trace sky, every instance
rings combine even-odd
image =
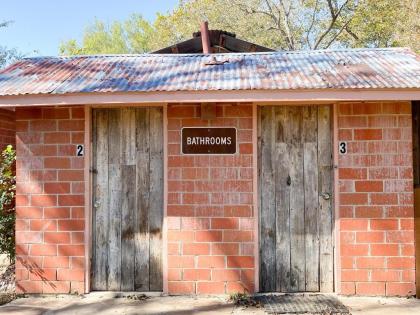
[[[0,46],[5,46],[9,48],[15,48],[20,52],[28,56],[38,55],[51,56],[58,55],[58,49],[61,42],[74,38],[78,40],[82,38],[84,29],[97,18],[103,21],[110,22],[117,20],[124,20],[134,13],[140,13],[148,20],[153,21],[157,12],[165,13],[172,10],[179,1],[177,0],[67,0],[0,0],[0,21],[14,21],[6,28],[0,28]]]

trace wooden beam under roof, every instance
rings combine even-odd
[[[269,48],[236,38],[236,34],[220,30],[209,30],[209,37],[212,54],[213,53],[258,52],[269,52],[274,50]],[[163,54],[186,53],[199,54],[203,53],[203,50],[201,36],[201,32],[194,33],[192,38],[158,50],[151,53],[154,54]],[[176,51],[174,48],[175,45]]]

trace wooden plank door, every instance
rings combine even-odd
[[[331,115],[329,106],[264,106],[259,109],[259,157],[258,161],[259,175],[260,242],[260,289],[265,292],[301,292],[308,291],[333,292],[332,197],[332,176]]]
[[[136,291],[162,291],[162,233],[163,211],[163,135],[162,108],[142,108],[94,109],[93,114],[93,195],[92,264],[91,273],[93,290]]]

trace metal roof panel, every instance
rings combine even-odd
[[[47,57],[25,58],[0,71],[0,96],[34,94],[47,94],[125,92],[181,91],[227,90],[279,90],[302,89],[359,89],[420,88],[420,59],[416,54],[405,48],[387,48],[383,49],[356,49],[280,52],[244,53],[214,54],[209,55],[199,54],[182,54],[102,55],[63,57]]]

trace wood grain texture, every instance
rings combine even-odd
[[[275,123],[273,127],[276,133],[275,144],[272,152],[275,163],[275,182],[273,183],[275,187],[275,210],[274,208],[275,218],[273,221],[276,225],[276,252],[276,286],[273,291],[290,292],[291,262],[290,256],[291,252],[290,231],[290,192],[291,188],[289,184],[289,164],[290,164],[287,144],[286,139],[288,131],[286,107],[275,107]]]
[[[317,132],[317,107],[307,107],[303,109],[303,122],[304,130],[303,141],[304,159],[303,164],[304,173],[305,219],[305,252],[306,256],[305,267],[305,291],[319,291],[319,248],[318,225],[318,167],[317,169],[318,161]]]
[[[290,232],[291,252],[290,256],[291,262],[290,288],[292,292],[305,291],[305,237],[304,230],[305,226],[304,205],[305,201],[304,190],[303,167],[302,122],[302,111],[303,107],[295,107],[289,106],[287,112],[288,124],[286,140],[288,144],[289,162],[289,174],[291,179],[290,192]]]
[[[420,299],[420,136],[420,102],[416,101],[417,102],[412,102],[411,109],[412,107],[412,129],[413,163],[413,173],[414,195],[414,220],[415,242],[416,270],[416,277],[415,281],[416,285],[416,297]]]
[[[120,111],[116,109],[117,110],[109,110],[108,141],[109,147],[108,152],[109,156],[108,160],[109,180],[109,225],[109,237],[108,260],[109,270],[107,290],[120,290],[121,276],[121,211],[120,211],[122,204],[121,176],[121,118]]]
[[[415,218],[414,222],[415,236],[415,245],[416,265],[416,297],[419,298],[420,296],[420,241],[420,188],[418,187],[414,189],[414,202]]]
[[[134,281],[135,277],[134,270],[135,258],[134,227],[136,223],[134,220],[134,216],[136,200],[135,195],[135,165],[124,165],[121,172],[122,182],[122,199],[121,216],[122,220],[121,237],[121,262],[122,266],[121,275],[121,291],[134,291]]]
[[[162,124],[163,118],[161,109],[152,108],[150,111],[150,127],[149,131],[150,135],[150,139],[154,139],[150,143],[150,185],[149,189],[150,207],[149,212],[150,258],[150,269],[149,273],[150,279],[150,291],[161,291],[163,286],[162,277],[162,234],[163,212],[163,131]]]
[[[161,108],[132,108],[114,109],[94,109],[93,118],[94,181],[94,195],[93,199],[97,206],[93,216],[93,241],[92,290],[128,291],[162,291],[162,235],[163,211],[163,120]]]
[[[420,141],[419,137],[420,133],[420,102],[412,102],[412,130],[413,164],[413,182],[415,187],[420,186]]]
[[[333,245],[332,232],[333,224],[332,197],[328,201],[322,197],[322,194],[328,194],[332,196],[333,185],[332,184],[332,148],[331,143],[332,139],[331,126],[331,108],[328,106],[322,106],[318,108],[318,161],[319,183],[319,222],[321,222],[319,231],[320,253],[320,292],[332,292],[334,287],[333,282]]]
[[[96,154],[94,161],[94,168],[96,172],[93,183],[94,187],[93,226],[93,245],[92,276],[92,290],[107,290],[108,272],[108,233],[109,229],[108,224],[109,220],[108,199],[108,123],[108,110],[98,110],[94,112],[95,127],[93,140]]]
[[[260,287],[267,291],[274,291],[276,287],[276,279],[272,276],[276,274],[276,242],[275,233],[276,233],[275,210],[275,195],[274,174],[272,156],[272,147],[274,142],[273,113],[273,108],[268,107],[261,110],[261,140],[260,147],[261,157],[260,188],[261,186],[260,195],[260,245]]]
[[[149,189],[150,185],[149,173],[150,165],[149,126],[149,111],[145,108],[138,108],[136,112],[137,127],[136,140],[137,168],[136,179],[137,209],[135,221],[139,223],[135,227],[135,289],[139,291],[148,291],[150,286],[149,267],[149,262],[150,258],[149,251],[149,197],[150,193]]]
[[[330,111],[329,106],[266,106],[259,109],[259,149],[260,221],[260,287],[262,291],[294,292],[305,291],[314,291],[333,292],[333,283],[332,212],[330,199],[326,200],[322,196],[323,191],[331,194],[332,187],[331,180],[331,140]],[[325,220],[326,224],[319,224]]]

